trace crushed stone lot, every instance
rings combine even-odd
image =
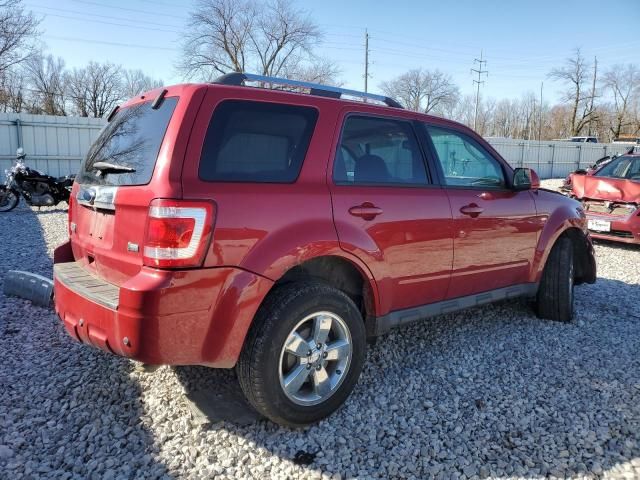
[[[241,422],[205,421],[193,412],[192,393],[199,390],[227,392],[235,389],[232,371],[214,371],[201,367],[163,368],[145,374],[131,362],[72,341],[52,310],[32,306],[28,301],[0,296],[0,478],[9,478],[365,478],[640,478],[640,247],[597,242],[598,283],[576,288],[576,320],[571,325],[537,319],[525,302],[507,302],[440,317],[392,332],[370,347],[362,377],[346,405],[326,421],[304,430],[288,430],[246,413]],[[21,206],[13,212],[0,214],[0,285],[7,270],[20,269],[51,276],[52,249],[66,238],[66,210],[58,208],[31,209]],[[222,400],[209,408],[226,410]]]

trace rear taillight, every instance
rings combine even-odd
[[[143,263],[148,266],[164,268],[193,267],[201,265],[204,259],[212,234],[215,212],[213,203],[202,201],[184,201],[161,199],[152,200],[149,210],[143,250]]]
[[[72,234],[75,230],[75,224],[73,221],[73,215],[75,199],[70,194],[70,197],[68,201],[68,233],[70,238]]]

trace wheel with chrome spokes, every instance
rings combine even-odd
[[[278,423],[289,426],[304,426],[325,418],[338,408],[347,398],[356,384],[363,365],[366,346],[364,323],[362,316],[351,298],[341,291],[321,282],[307,281],[276,288],[267,298],[259,311],[249,332],[237,366],[238,379],[247,399],[260,413]]]
[[[302,319],[294,328],[285,342],[280,355],[280,384],[288,398],[299,405],[313,405],[323,402],[337,390],[342,382],[349,367],[351,356],[351,335],[344,321],[335,313],[323,311],[314,313]]]

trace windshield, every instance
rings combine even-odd
[[[640,157],[626,156],[622,156],[605,165],[602,169],[595,173],[595,176],[635,180],[640,182]]]
[[[176,96],[165,99],[159,108],[155,110],[151,108],[151,102],[140,103],[117,111],[114,117],[104,129],[89,151],[81,166],[78,181],[84,184],[117,185],[140,185],[147,184],[151,179],[162,140],[178,100]],[[102,172],[92,167],[98,162],[102,162],[136,169],[131,172]]]

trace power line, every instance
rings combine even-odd
[[[135,19],[119,16],[106,15],[95,13],[89,13],[78,10],[52,7],[38,4],[30,4],[29,7],[32,8],[50,10],[58,12],[76,14],[91,17],[102,18],[120,21],[132,22],[134,27],[142,24],[162,27],[177,28],[182,28],[178,25],[165,23],[152,22],[147,20]]]
[[[483,60],[483,53],[481,49],[480,59],[474,58],[474,66],[477,62],[479,66],[477,69],[473,68],[472,67],[471,72],[475,72],[478,76],[478,80],[473,80],[474,84],[477,84],[477,88],[475,105],[474,126],[474,130],[477,130],[477,121],[478,113],[479,97],[480,85],[484,83],[484,80],[481,80],[481,76],[484,75],[488,77],[488,70],[483,70],[483,64],[487,64],[487,60]]]
[[[108,8],[122,11],[126,11],[136,13],[142,13],[140,14],[159,16],[173,18],[181,18],[186,19],[186,17],[181,17],[175,14],[160,13],[147,10],[135,9],[123,7],[115,6],[97,2],[85,0],[70,0],[77,3],[78,3],[101,7],[104,8]]]
[[[180,32],[177,30],[172,30],[150,27],[129,25],[125,24],[107,21],[106,20],[88,19],[59,14],[50,13],[44,12],[39,12],[35,9],[36,13],[41,13],[46,16],[49,16],[74,20],[83,22],[100,23],[98,24],[108,25],[119,26],[127,28],[133,28],[137,30],[146,30],[163,32],[179,34]]]
[[[126,43],[115,42],[94,40],[84,38],[59,36],[49,35],[45,35],[44,38],[48,38],[58,40],[74,42],[79,42],[97,44],[114,46],[132,48],[137,48],[154,50],[171,51],[175,51],[179,50],[178,48],[166,47],[162,47],[150,45],[146,45]]]

